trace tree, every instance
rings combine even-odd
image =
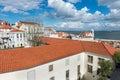
[[[105,80],[105,78],[104,77],[100,77],[99,80]]]
[[[104,60],[104,61],[99,62],[100,68],[100,73],[102,77],[107,78],[105,77],[110,76],[113,70],[113,63],[108,60]]]
[[[73,36],[69,35],[65,38],[72,39],[72,37]]]
[[[120,63],[120,52],[115,52],[115,53],[112,58],[114,59],[112,60],[116,63],[114,64]]]
[[[38,46],[44,43],[40,40],[40,37],[34,36],[32,43],[33,43],[33,46]]]

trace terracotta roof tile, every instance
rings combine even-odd
[[[1,27],[0,25],[0,29],[11,29],[12,27],[8,25],[2,25]]]
[[[16,29],[14,29],[9,32],[24,32],[24,31]]]
[[[81,32],[83,33],[79,33],[82,34],[90,34],[92,32]]]
[[[49,44],[49,45],[40,46],[36,47],[26,48],[13,49],[9,50],[0,50],[0,73],[2,73],[12,71],[21,70],[34,67],[39,65],[47,63],[53,61],[63,58],[73,55],[83,52],[92,52],[103,55],[110,56],[111,56],[107,50],[105,50],[110,48],[106,48],[102,43],[89,42],[83,41],[75,41],[68,39],[63,39],[47,38],[42,38],[40,39]],[[112,50],[111,52],[113,53]]]
[[[35,25],[35,24],[39,25],[39,24],[34,22],[30,22],[20,21],[20,23],[24,24],[28,24]]]
[[[108,52],[109,52],[112,57],[114,55],[114,51],[115,52],[119,51],[119,49],[113,47],[107,44],[103,44]]]

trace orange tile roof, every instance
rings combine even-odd
[[[35,25],[35,24],[39,25],[39,24],[34,22],[30,22],[20,21],[20,23],[25,24]]]
[[[7,25],[2,25],[1,27],[0,25],[0,29],[11,29],[11,26]]]
[[[9,32],[24,32],[24,31],[16,29],[14,29]]]
[[[83,52],[92,52],[103,55],[110,56],[111,56],[110,52],[114,53],[113,52],[113,50],[111,50],[109,53],[108,49],[109,49],[113,49],[109,47],[105,48],[107,47],[101,43],[92,42],[80,41],[75,41],[68,39],[63,39],[47,38],[42,38],[40,39],[49,44],[49,45],[40,46],[36,47],[26,48],[13,49],[9,50],[0,50],[0,73],[8,72],[12,71],[21,70],[34,67],[39,65],[47,63],[53,61],[63,58],[73,55]]]
[[[114,52],[119,51],[119,50],[107,44],[103,44],[108,52],[112,55],[114,55]]]
[[[79,33],[82,34],[90,34],[92,32],[81,32],[83,33]]]

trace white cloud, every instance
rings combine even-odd
[[[105,23],[105,26],[112,27],[115,27],[113,28],[117,27],[116,28],[119,27],[120,27],[120,22],[114,23],[116,22],[109,22]]]
[[[92,28],[96,27],[100,27],[101,24],[99,22],[100,20],[104,20],[104,16],[106,16],[99,11],[97,11],[93,14],[88,12],[90,10],[86,7],[84,7],[80,10],[77,10],[75,6],[71,3],[69,2],[65,2],[62,0],[48,0],[48,6],[55,9],[57,11],[54,16],[59,17],[57,18],[62,18],[63,22],[59,25],[62,27],[75,28],[84,28],[86,26],[90,26]]]
[[[109,21],[115,22],[117,22],[115,21],[120,22],[120,9],[111,9],[110,13],[106,15],[105,19]]]
[[[69,19],[71,21],[72,20],[76,21],[74,20],[79,20],[83,22],[86,22],[98,20],[102,19],[104,16],[101,12],[97,11],[93,14],[87,12],[90,10],[86,7],[82,8],[81,10],[77,10],[75,6],[71,3],[67,2],[65,2],[62,0],[48,0],[48,6],[55,9],[57,11],[56,16],[59,17],[65,18],[63,19],[68,21]]]
[[[93,29],[98,30],[103,28],[100,27],[104,25],[98,22],[89,23],[85,23],[78,21],[74,21],[76,22],[70,21],[72,22],[68,21],[70,22],[62,22],[57,25],[58,26],[60,26],[58,27],[62,29],[65,30],[63,29],[74,30],[89,30]]]
[[[84,25],[85,24],[79,21],[77,22],[62,22],[60,23],[60,27],[65,28],[83,28]]]
[[[98,22],[94,22],[96,23],[89,23],[88,26],[95,27],[100,27],[102,25]]]
[[[111,9],[120,9],[120,0],[98,0],[99,5],[104,5]]]
[[[67,17],[71,17],[71,16],[75,15],[76,11],[77,11],[73,4],[66,2],[65,2],[62,0],[48,0],[48,6],[55,9],[57,12],[57,16]]]
[[[69,2],[74,3],[81,2],[81,0],[66,0]]]
[[[109,12],[106,16],[105,14],[105,19],[107,22],[106,21],[104,25],[106,26],[113,27],[120,27],[120,0],[98,0],[99,5],[103,5],[108,7],[110,10],[110,14]]]
[[[27,14],[28,14],[26,11],[34,9],[38,9],[40,4],[42,1],[43,0],[1,0],[0,2],[0,6],[4,6],[3,7],[2,11],[6,11],[5,12],[9,11],[14,13]]]

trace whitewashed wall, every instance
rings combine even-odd
[[[98,55],[92,53],[82,52],[82,53],[75,55],[65,58],[51,62],[45,64],[32,68],[24,70],[17,71],[5,73],[0,74],[0,80],[50,80],[51,77],[55,77],[55,80],[66,80],[66,70],[69,70],[70,73],[69,77],[70,75],[70,80],[77,80],[77,66],[80,65],[80,70],[81,76],[82,78],[84,74],[87,74],[88,76],[85,75],[86,80],[95,80],[90,77],[94,75],[92,74],[87,73],[87,55],[90,54],[88,55],[93,55],[94,57],[94,61],[92,65],[94,66],[93,70],[96,70],[98,66],[95,64],[97,64],[97,60],[98,56],[99,56],[106,59],[110,59],[110,57]],[[53,64],[53,71],[49,72],[49,65],[50,65]]]
[[[85,75],[84,76],[85,80],[98,80],[96,79],[100,76],[97,75],[97,69],[101,67],[99,66],[98,62],[98,58],[101,58],[105,60],[109,60],[112,61],[112,58],[109,56],[102,55],[88,52],[85,52],[84,58],[86,59],[84,63],[85,67],[84,65],[85,69],[84,68],[85,72]],[[93,66],[93,71],[92,69],[93,73],[89,73],[87,70],[87,65],[89,65]],[[93,56],[93,63],[89,63],[88,60],[88,55]]]

